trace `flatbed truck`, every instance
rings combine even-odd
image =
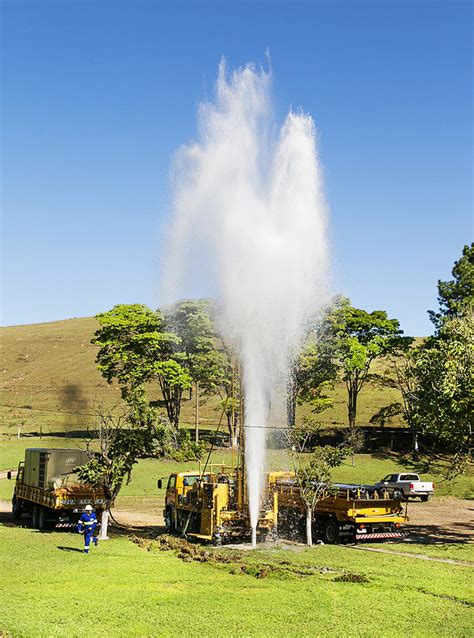
[[[90,504],[94,507],[99,521],[104,507],[104,495],[102,489],[95,489],[78,479],[75,469],[89,461],[87,453],[81,449],[63,448],[30,448],[25,450],[25,460],[19,463],[12,501],[12,511],[14,519],[18,521],[28,518],[35,529],[44,530],[51,528],[74,528],[86,505]],[[11,479],[11,471],[6,476]]]

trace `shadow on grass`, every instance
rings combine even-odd
[[[88,440],[98,438],[98,431],[93,429],[71,429],[67,430],[62,430],[45,432],[36,430],[22,433],[21,436],[22,439],[32,438],[49,439],[47,438]],[[215,432],[215,428],[209,428],[205,425],[200,427],[199,434],[200,440],[208,444],[214,444],[215,446],[228,448],[228,435],[227,431]]]
[[[421,453],[415,454],[414,452],[398,451],[383,449],[371,453],[371,456],[379,460],[392,461],[404,467],[408,471],[412,471],[421,474],[425,473],[438,474],[442,475],[445,470],[449,459],[447,455],[437,452],[433,452],[428,455]]]
[[[78,548],[72,547],[61,546],[57,546],[57,549],[62,551],[73,552],[83,553],[83,550]]]
[[[461,544],[472,543],[474,536],[474,524],[470,523],[454,523],[449,530],[438,525],[431,524],[425,525],[407,526],[403,529],[409,533],[409,536],[403,540],[404,543],[411,543],[435,545],[448,543],[453,544]]]
[[[163,526],[153,525],[123,525],[117,526],[113,524],[109,526],[108,531],[113,536],[123,536],[127,537],[131,534],[133,534],[145,537],[155,538],[168,533],[164,525]]]
[[[7,526],[12,527],[16,526],[11,512],[0,512],[0,524]]]

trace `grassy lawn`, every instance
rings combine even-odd
[[[400,552],[412,554],[418,554],[426,556],[452,560],[472,562],[474,565],[474,543],[469,544],[463,543],[447,543],[425,544],[418,544],[399,541],[391,543],[387,542],[374,544],[365,543],[362,547],[371,547],[385,550],[389,552]]]
[[[249,563],[278,565],[284,562],[305,568],[324,567],[337,570],[304,577],[271,574],[262,580],[246,573],[232,574],[232,566],[184,562],[170,552],[142,549],[125,537],[117,537],[101,545],[87,557],[74,550],[80,547],[80,536],[69,533],[40,533],[33,530],[2,526],[0,530],[2,606],[0,630],[14,638],[78,636],[237,636],[391,636],[469,636],[471,631],[473,597],[469,579],[470,568],[431,562],[423,563],[423,570],[415,559],[352,551],[344,548],[324,546],[298,552],[281,550],[251,552],[246,559]],[[334,582],[337,574],[347,570],[369,578],[367,583]]]
[[[72,533],[46,533],[5,525],[0,527],[0,579],[2,594],[0,633],[13,638],[79,636],[205,636],[363,636],[372,637],[470,636],[473,599],[470,576],[473,568],[390,555],[351,550],[345,547],[319,546],[312,549],[257,551],[247,553],[246,559],[250,565],[288,565],[305,569],[317,567],[335,569],[304,577],[293,574],[271,573],[264,579],[240,572],[234,574],[231,566],[182,561],[174,553],[159,551],[154,545],[149,552],[139,547],[124,536],[115,536],[87,557],[80,553],[81,537]],[[144,512],[161,510],[164,490],[157,490],[156,480],[178,470],[197,468],[198,464],[145,459],[136,464],[130,484],[123,487],[117,507]],[[335,480],[349,482],[373,482],[402,466],[396,456],[357,455],[354,468],[349,462],[336,470]],[[51,437],[33,438],[4,440],[0,445],[0,469],[10,469],[16,466],[26,447],[75,446],[78,440]],[[463,544],[422,545],[395,543],[382,545],[384,549],[464,561],[474,561],[474,546]],[[466,496],[472,492],[473,474],[437,486],[437,495]],[[268,465],[275,469],[290,467],[285,451],[269,450]],[[345,571],[366,576],[368,583],[335,582],[336,576]],[[216,449],[211,457],[213,463],[231,463],[232,453],[226,449]],[[10,499],[14,481],[1,480],[0,499]],[[426,473],[424,478],[437,480],[438,475]]]

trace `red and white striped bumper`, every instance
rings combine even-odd
[[[388,538],[402,538],[408,536],[408,532],[382,532],[378,533],[357,533],[355,537],[357,541],[362,540],[374,540]]]
[[[77,523],[71,523],[67,522],[69,523],[56,523],[54,527],[57,529],[61,528],[62,529],[71,528],[75,528],[77,525]]]

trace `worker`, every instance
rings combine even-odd
[[[93,535],[98,523],[96,515],[91,505],[86,505],[84,511],[79,520],[77,528],[78,532],[84,534],[84,548],[83,552],[88,555],[89,549],[91,539],[97,547],[98,542],[98,538]]]

